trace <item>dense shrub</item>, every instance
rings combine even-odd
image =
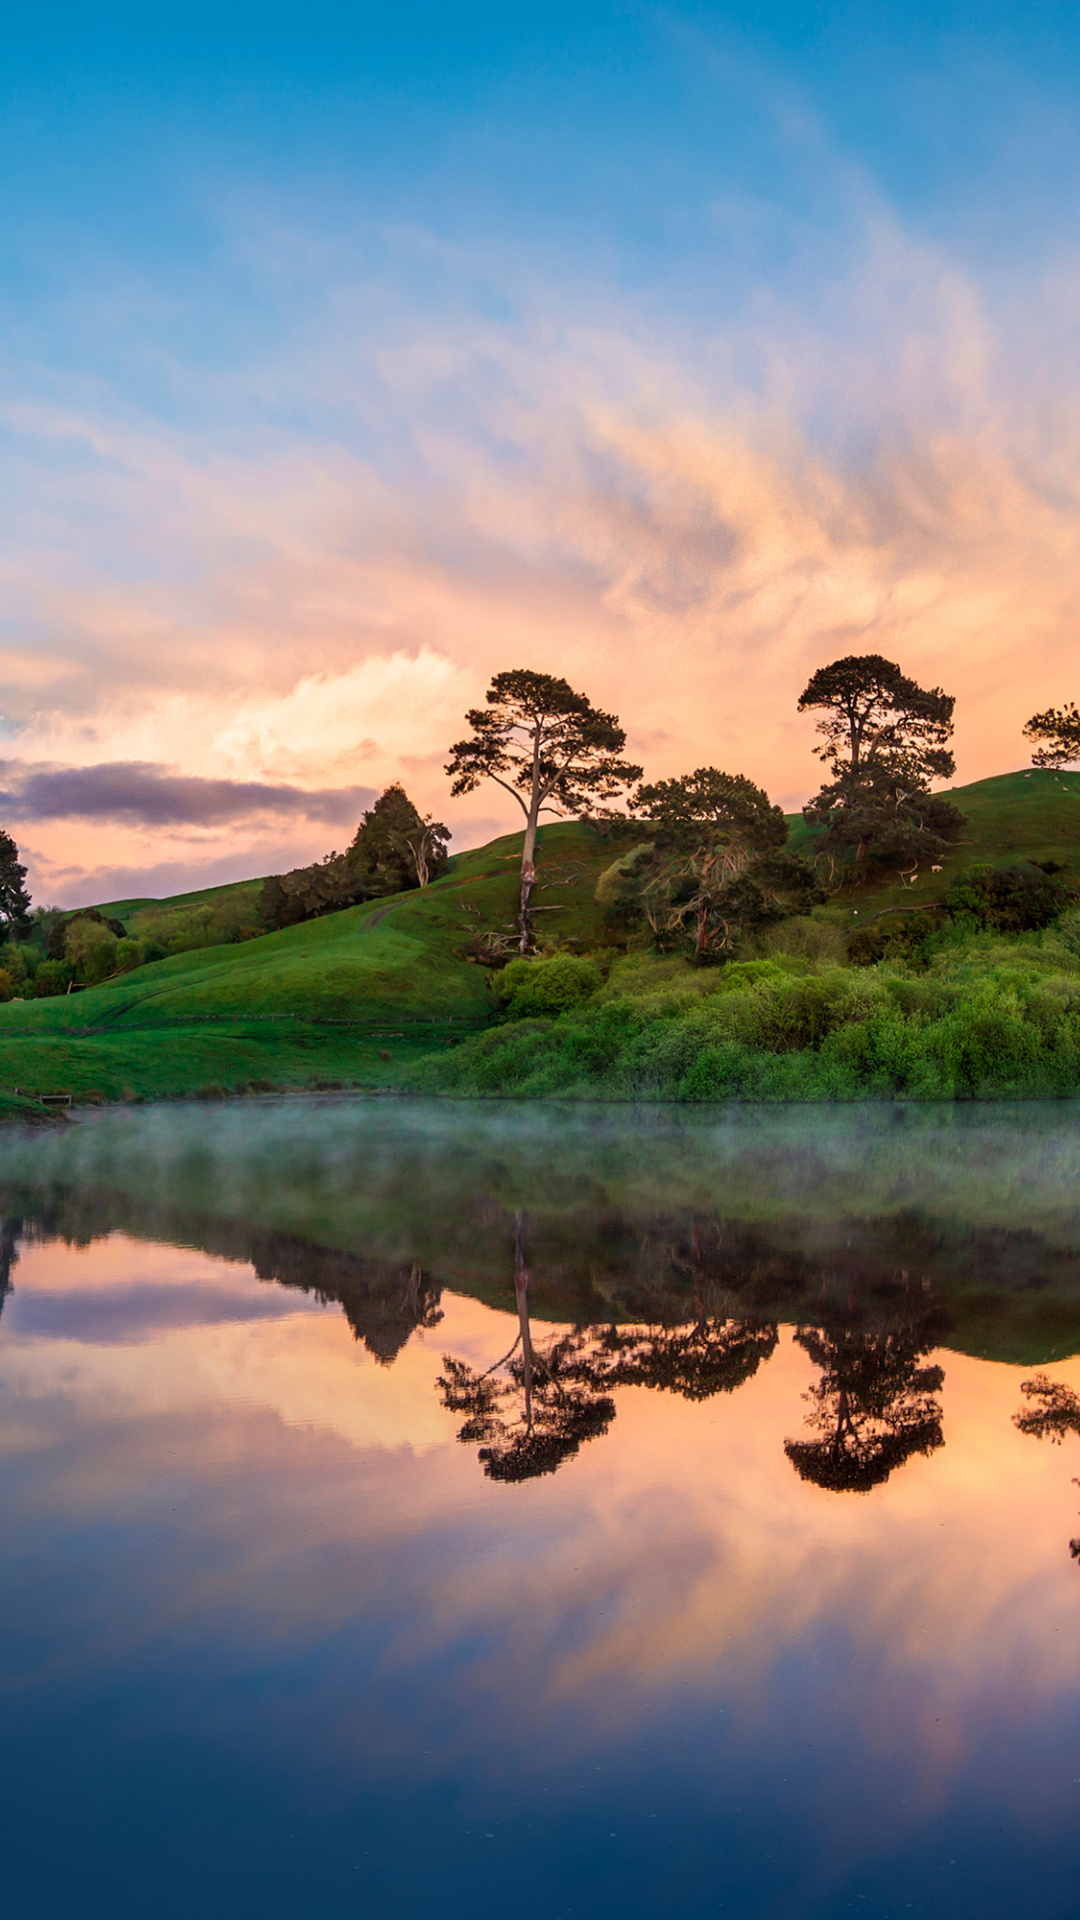
[[[1069,890],[1056,875],[1032,864],[1000,868],[986,867],[974,868],[953,880],[945,896],[946,911],[953,917],[967,916],[979,925],[1010,934],[1046,927],[1063,911],[1070,899]]]
[[[1030,933],[1012,941],[984,933],[945,947],[915,976],[894,963],[859,969],[766,961],[736,964],[704,977],[685,962],[634,960],[617,964],[603,989],[553,1015],[507,1023],[414,1070],[414,1084],[465,1093],[687,1100],[1016,1097],[1080,1092],[1080,963],[1053,937]]]
[[[47,959],[38,966],[33,976],[28,980],[26,991],[27,997],[41,998],[50,997],[67,992],[74,979],[74,969],[70,963],[63,960]]]
[[[545,958],[527,959],[519,958],[506,965],[498,980],[498,992],[507,1004],[508,1012],[515,1018],[557,1014],[588,1001],[603,985],[603,977],[596,961],[567,954],[559,954]]]
[[[226,894],[180,907],[141,910],[132,917],[128,931],[141,945],[144,961],[220,945],[235,944],[258,935],[262,930],[257,921],[253,905],[247,897]]]
[[[852,965],[859,967],[873,966],[886,959],[895,959],[918,964],[925,956],[927,942],[941,929],[942,916],[923,911],[880,916],[871,923],[850,933],[847,939],[847,958]]]

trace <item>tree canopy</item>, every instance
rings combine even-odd
[[[672,946],[691,936],[697,958],[730,952],[741,930],[807,908],[816,896],[815,878],[808,864],[785,850],[789,831],[783,812],[747,777],[705,767],[680,777],[638,787],[631,801],[631,812],[647,821],[650,839],[615,865],[601,881],[598,895],[607,905],[644,915],[658,944]]]
[[[29,922],[31,902],[25,883],[27,867],[19,862],[17,843],[4,831],[0,829],[0,922],[8,931],[24,928]]]
[[[640,776],[643,769],[621,759],[626,737],[616,716],[594,707],[585,695],[575,692],[563,678],[518,668],[496,674],[486,692],[487,707],[468,711],[465,717],[472,733],[452,746],[446,772],[453,777],[452,796],[473,792],[485,779],[497,783],[517,801],[525,818],[519,913],[519,947],[526,954],[533,946],[531,899],[535,878],[536,833],[542,813],[566,816],[609,804]]]
[[[857,862],[871,855],[884,863],[935,856],[959,838],[965,821],[953,804],[930,792],[930,780],[952,777],[956,765],[949,745],[955,700],[939,688],[925,689],[880,655],[846,656],[816,671],[798,700],[798,711],[820,711],[818,757],[824,761],[830,776],[803,811],[809,825],[826,827],[829,846],[835,849],[855,849]]]
[[[355,837],[344,857],[346,867],[365,888],[365,897],[426,885],[446,868],[450,831],[445,825],[419,813],[399,782],[388,787],[362,818]]]
[[[420,814],[399,783],[392,784],[363,816],[346,854],[332,852],[320,861],[265,880],[260,897],[259,916],[265,926],[281,929],[373,898],[428,884],[446,868],[449,828]]]
[[[1080,759],[1080,710],[1071,702],[1061,709],[1050,709],[1032,716],[1023,729],[1024,737],[1037,745],[1032,755],[1032,765],[1039,767],[1060,769]]]
[[[821,1378],[806,1396],[814,1409],[806,1422],[823,1437],[815,1440],[785,1440],[784,1451],[801,1478],[833,1491],[866,1491],[883,1483],[914,1454],[927,1455],[944,1444],[941,1407],[935,1397],[944,1382],[941,1367],[920,1365],[933,1343],[934,1331],[929,1324],[893,1328],[882,1332],[860,1330],[842,1323],[831,1326],[801,1326],[794,1338],[821,1370]]]

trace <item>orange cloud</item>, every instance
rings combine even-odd
[[[207,777],[376,785],[403,776],[420,803],[455,821],[441,769],[445,748],[493,670],[522,661],[565,674],[622,717],[654,777],[709,760],[745,770],[791,807],[814,787],[813,730],[794,710],[802,684],[821,661],[841,651],[880,650],[956,694],[959,778],[972,779],[1024,762],[1021,724],[1034,707],[1071,697],[1080,554],[1080,395],[1026,370],[1013,314],[932,249],[914,247],[878,217],[867,221],[861,263],[798,319],[769,299],[712,335],[591,293],[562,316],[551,292],[535,285],[533,318],[502,326],[453,313],[352,339],[327,322],[320,345],[273,369],[276,391],[297,403],[339,389],[345,425],[334,435],[271,429],[262,417],[269,374],[252,369],[222,426],[182,429],[117,409],[26,404],[8,414],[23,444],[21,540],[3,565],[20,639],[0,659],[0,688],[14,755],[68,764],[136,759]],[[44,872],[245,854],[265,864],[266,838],[171,847],[81,827],[37,832],[34,852]],[[1058,268],[1053,297],[1066,312],[1072,279]],[[492,817],[509,826],[514,816],[493,796]]]

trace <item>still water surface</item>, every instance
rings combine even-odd
[[[0,1137],[3,1276],[0,1321],[0,1806],[6,1910],[16,1920],[142,1916],[390,1917],[718,1915],[813,1920],[844,1914],[1061,1920],[1080,1912],[1080,1564],[1070,1551],[1080,1504],[1080,1112],[1068,1106],[933,1113],[783,1111],[713,1117],[326,1100],[108,1113],[45,1137]]]

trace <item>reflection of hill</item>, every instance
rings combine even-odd
[[[871,1221],[839,1218],[830,1231],[789,1216],[751,1224],[691,1210],[638,1214],[586,1206],[556,1215],[530,1214],[533,1318],[582,1325],[622,1323],[685,1328],[703,1320],[814,1325],[841,1309],[857,1308],[869,1325],[888,1326],[919,1302],[936,1309],[939,1343],[992,1358],[1038,1360],[1080,1349],[1080,1250],[1051,1245],[1042,1234],[1023,1226],[962,1227],[910,1211]],[[252,1263],[259,1278],[341,1303],[357,1337],[382,1361],[392,1360],[415,1327],[437,1325],[439,1293],[448,1286],[513,1311],[513,1280],[506,1254],[512,1221],[487,1195],[464,1195],[441,1248],[437,1226],[417,1199],[418,1228],[411,1246],[395,1206],[383,1235],[371,1227],[360,1247],[338,1247],[251,1221],[210,1214],[196,1205],[143,1200],[129,1193],[72,1187],[43,1196],[22,1184],[1,1186],[0,1302],[7,1291],[20,1237],[63,1239],[79,1245],[118,1230],[149,1240],[196,1247],[216,1257]]]
[[[252,1237],[250,1258],[259,1279],[315,1294],[322,1302],[340,1302],[356,1338],[383,1364],[391,1364],[416,1328],[433,1329],[443,1318],[439,1305],[440,1291],[416,1264],[406,1270],[371,1257],[312,1246],[285,1235],[266,1232]]]
[[[82,1246],[117,1231],[150,1241],[193,1247],[222,1259],[250,1264],[260,1280],[304,1291],[327,1303],[340,1303],[356,1338],[382,1363],[390,1365],[417,1327],[432,1328],[440,1322],[439,1289],[419,1267],[311,1244],[288,1234],[254,1230],[237,1223],[180,1218],[154,1206],[138,1207],[126,1197],[74,1195],[54,1196],[48,1203],[0,1218],[0,1309],[10,1286],[10,1271],[18,1259],[20,1241],[43,1242],[56,1239]]]
[[[512,1312],[514,1271],[506,1256],[518,1212],[529,1215],[530,1311],[538,1324],[682,1326],[701,1320],[812,1325],[853,1304],[871,1325],[892,1326],[900,1303],[923,1301],[940,1310],[944,1343],[985,1357],[1036,1364],[1080,1349],[1080,1112],[1027,1107],[1020,1116],[860,1110],[746,1116],[582,1115],[554,1109],[343,1101],[117,1113],[37,1139],[0,1141],[0,1209],[77,1242],[116,1229],[254,1263],[261,1276],[342,1302],[359,1337],[384,1359],[432,1312],[439,1289],[451,1288]]]

